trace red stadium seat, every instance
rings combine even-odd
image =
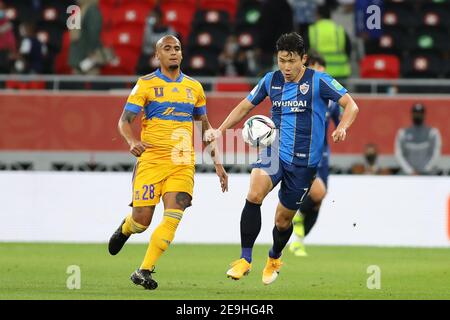
[[[99,9],[101,13],[102,17],[102,22],[103,26],[102,31],[106,31],[110,30],[112,23],[113,23],[112,18],[113,13],[115,9],[114,5],[111,5],[109,2],[101,1],[99,3]]]
[[[153,7],[151,3],[142,1],[143,2],[134,2],[128,3],[117,8],[112,12],[112,27],[123,24],[139,24],[144,25],[149,14]]]
[[[163,2],[161,5],[161,9],[163,17],[163,23],[172,26],[176,32],[180,34],[183,42],[185,42],[190,32],[193,16],[196,8],[188,3],[182,2],[168,2],[170,3]]]
[[[135,5],[139,5],[144,4],[147,6],[153,7],[156,5],[157,1],[158,0],[118,0],[120,6]]]
[[[193,7],[196,7],[197,3],[197,0],[162,0],[164,1],[160,1],[160,4],[168,5],[180,3],[186,4]]]
[[[399,78],[400,70],[400,62],[397,56],[391,55],[383,55],[368,55],[363,58],[360,63],[360,72],[362,78],[389,78],[394,79]]]
[[[56,75],[57,74],[71,74],[72,70],[68,63],[68,49],[62,49],[58,55],[56,56],[54,66]]]
[[[107,75],[130,75],[135,74],[135,71],[139,56],[139,52],[126,47],[121,47],[119,48],[115,48],[116,59],[115,59],[107,65],[102,68],[102,74]]]
[[[106,47],[111,46],[115,48],[120,47],[127,47],[138,52],[140,52],[142,45],[142,39],[144,30],[142,25],[133,25],[127,26],[123,25],[119,28],[115,28],[111,31],[107,32],[103,32],[101,36],[102,38],[102,42]]]
[[[100,6],[108,6],[112,7],[117,6],[120,0],[100,0],[99,3]]]

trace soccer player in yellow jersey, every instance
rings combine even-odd
[[[180,41],[175,36],[165,36],[156,43],[156,56],[160,62],[160,69],[146,76],[140,78],[130,94],[118,124],[119,131],[129,145],[130,151],[137,159],[133,176],[132,213],[124,219],[109,241],[109,251],[111,255],[116,255],[131,235],[145,231],[151,223],[155,207],[162,199],[164,206],[164,216],[160,225],[154,230],[142,264],[131,276],[132,282],[151,290],[157,288],[157,283],[152,277],[157,260],[168,247],[174,238],[176,230],[186,208],[190,206],[193,194],[195,162],[193,144],[193,120],[201,121],[203,133],[211,127],[206,114],[206,101],[203,89],[199,82],[187,76],[180,71],[182,53]],[[228,190],[228,177],[213,148],[211,153],[223,192]],[[140,140],[133,135],[131,124],[141,110],[143,112],[141,136]]]

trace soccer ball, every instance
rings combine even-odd
[[[275,125],[271,119],[263,115],[256,115],[249,118],[244,124],[242,133],[243,139],[246,143],[253,147],[266,147],[270,146],[276,137],[276,130]]]

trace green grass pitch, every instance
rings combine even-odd
[[[158,290],[148,291],[131,283],[129,276],[140,264],[147,245],[127,244],[117,256],[109,256],[106,244],[0,243],[0,299],[165,299],[169,300],[200,299],[224,300],[231,299],[273,300],[278,299],[450,299],[450,249],[386,248],[376,247],[308,246],[309,257],[303,258],[295,257],[286,251],[283,257],[284,265],[276,282],[269,286],[264,286],[261,281],[261,274],[264,266],[269,245],[259,245],[255,247],[252,273],[240,281],[228,280],[225,275],[229,263],[239,255],[239,245],[202,245],[174,244],[160,259],[155,277],[159,284]],[[67,290],[66,281],[69,276],[66,272],[69,265],[79,265],[81,272],[81,289]],[[367,279],[373,274],[366,272],[369,265],[377,265],[381,271],[381,289],[367,289]]]

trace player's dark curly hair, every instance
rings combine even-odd
[[[309,66],[313,65],[317,63],[322,66],[325,67],[326,67],[326,62],[324,59],[317,51],[312,50],[308,53],[308,57],[306,65]]]
[[[305,53],[305,46],[303,38],[297,33],[295,32],[290,32],[292,33],[283,34],[280,36],[276,43],[276,48],[277,52],[280,51],[296,52],[297,53],[302,57]]]

